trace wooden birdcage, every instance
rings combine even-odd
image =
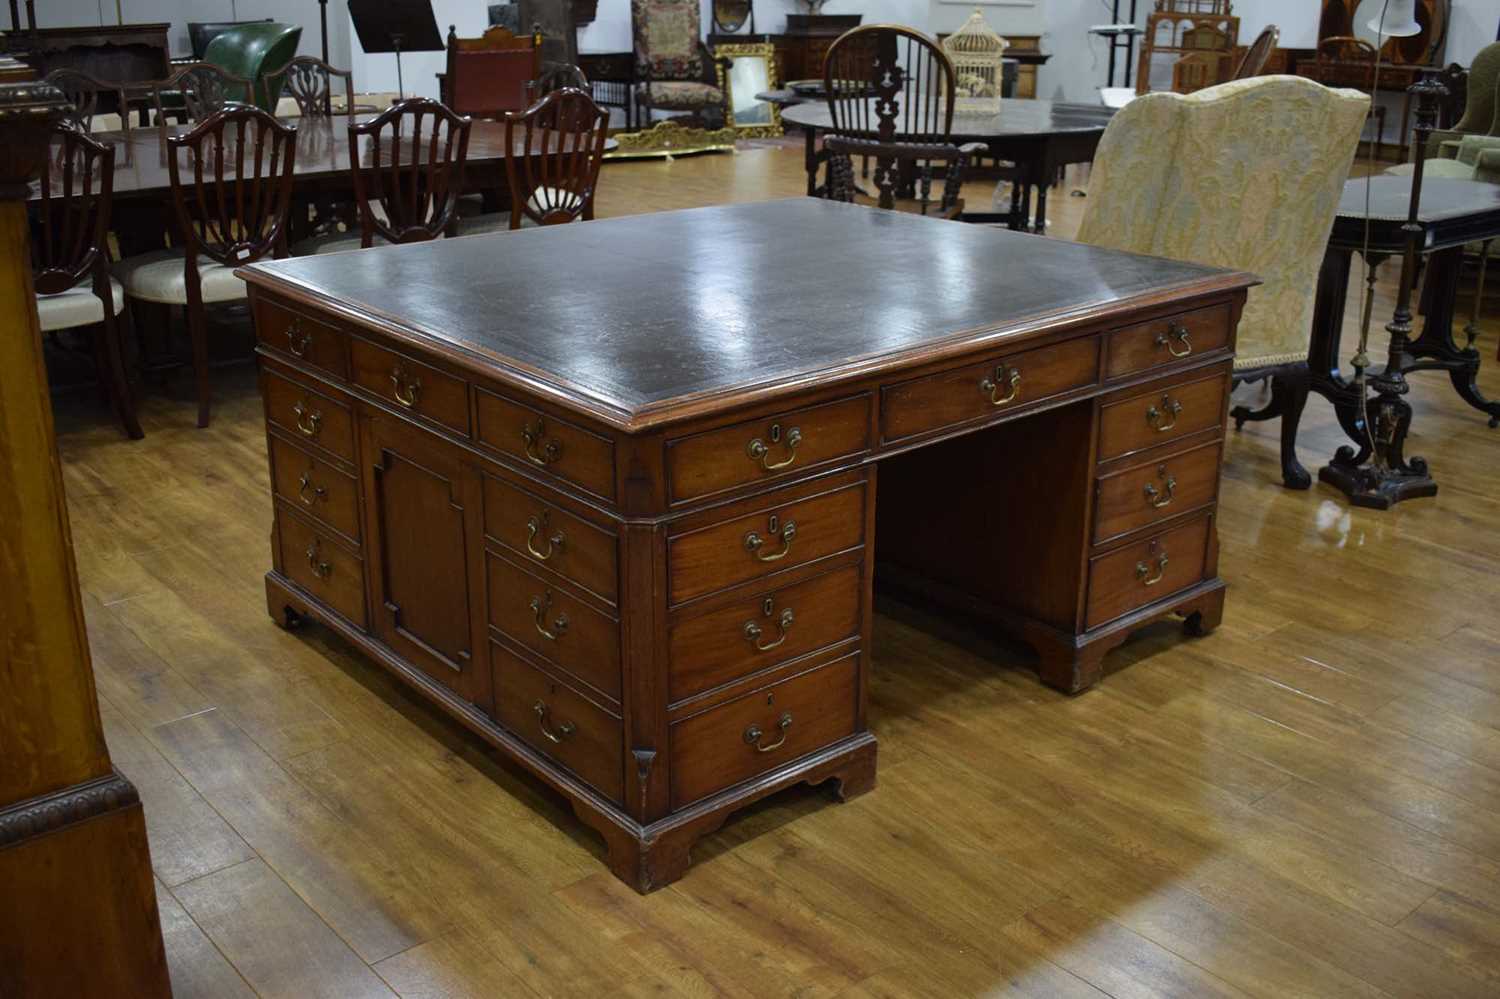
[[[1000,112],[1003,75],[1003,54],[1008,44],[986,21],[977,6],[974,12],[961,28],[942,41],[942,48],[953,63],[956,75],[955,114],[994,115]]]

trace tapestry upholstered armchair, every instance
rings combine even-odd
[[[631,0],[636,82],[635,100],[642,113],[642,127],[650,127],[653,109],[699,114],[707,126],[722,125],[724,98],[722,90],[712,82],[716,77],[714,64],[702,40],[699,0]]]
[[[1260,411],[1234,410],[1236,422],[1282,417],[1281,454],[1283,481],[1291,488],[1306,488],[1311,482],[1295,455],[1295,435],[1309,387],[1308,358],[1316,283],[1338,203],[1370,104],[1369,96],[1352,90],[1333,90],[1299,77],[1266,76],[1219,85],[1187,96],[1157,92],[1139,97],[1120,110],[1107,127],[1094,160],[1079,240],[1097,245],[1252,272],[1264,282],[1251,290],[1239,326],[1235,365],[1236,381],[1271,378],[1272,401]]]

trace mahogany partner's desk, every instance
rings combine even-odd
[[[811,199],[701,209],[257,264],[245,269],[257,326],[276,516],[267,586],[270,613],[290,625],[307,616],[328,625],[563,794],[608,843],[611,870],[642,891],[681,875],[692,843],[743,805],[795,782],[837,779],[845,798],[874,786],[875,741],[865,725],[873,578],[879,577],[986,615],[1037,648],[1045,682],[1074,691],[1098,680],[1102,655],[1143,623],[1177,612],[1198,632],[1214,627],[1223,607],[1214,522],[1234,331],[1250,276],[1020,234]]]

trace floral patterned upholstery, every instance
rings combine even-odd
[[[640,84],[637,90],[637,102],[643,106],[649,105],[658,108],[672,110],[698,109],[723,104],[723,92],[718,88],[705,83],[690,81],[654,81],[648,84]]]
[[[695,80],[702,77],[704,68],[700,52],[701,26],[699,0],[632,0],[632,22],[635,55],[638,75],[649,79],[670,80]]]
[[[1266,76],[1228,83],[1186,95],[1155,93],[1140,96],[1118,112],[1107,128],[1095,155],[1079,240],[1087,243],[1256,273],[1264,283],[1251,289],[1239,327],[1236,370],[1307,360],[1316,281],[1338,203],[1371,100],[1355,90],[1334,90],[1300,77]]]

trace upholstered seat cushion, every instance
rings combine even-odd
[[[186,269],[183,255],[178,251],[162,250],[127,258],[114,266],[114,273],[128,295],[142,300],[167,304],[187,304]],[[198,264],[203,303],[214,303],[244,300],[247,296],[244,282],[234,274],[234,269],[200,258]]]
[[[655,81],[648,84],[639,84],[637,91],[637,102],[642,105],[647,104],[649,91],[650,104],[656,108],[669,109],[693,109],[717,105],[723,103],[723,92],[719,88],[704,83],[691,81]]]
[[[1112,118],[1096,152],[1078,240],[1096,245],[1245,271],[1258,275],[1264,283],[1251,289],[1238,329],[1235,367],[1243,369],[1307,360],[1317,279],[1332,224],[1370,103],[1369,96],[1352,90],[1332,90],[1300,77],[1263,76],[1204,89],[1188,96],[1152,92],[1129,103]]]
[[[54,294],[37,296],[37,305],[41,330],[45,332],[95,324],[104,321],[103,303],[93,290],[91,278],[87,278],[69,290]],[[111,284],[114,314],[118,315],[124,306],[124,289],[118,281],[111,279]]]
[[[488,232],[509,231],[510,215],[509,211],[480,214],[460,220],[460,235],[465,236]],[[544,212],[543,204],[574,210],[580,205],[581,199],[576,193],[552,188],[538,188],[528,201],[531,208],[540,214]],[[521,228],[540,227],[530,216],[523,214],[521,218]]]
[[[358,230],[330,233],[300,241],[291,247],[292,256],[301,256],[349,251],[362,249],[362,238]],[[385,241],[376,236],[373,245],[385,245]]]

